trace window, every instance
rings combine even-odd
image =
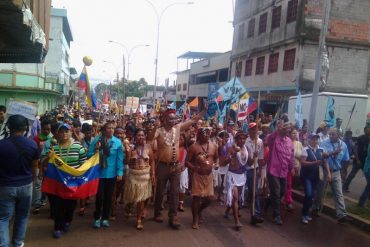
[[[242,61],[238,62],[237,61],[236,66],[235,73],[236,77],[241,77],[242,67]]]
[[[186,91],[187,89],[187,83],[184,83],[183,86],[183,91]]]
[[[289,23],[295,21],[297,18],[297,12],[298,4],[298,0],[291,0],[288,2],[287,19],[287,23]]]
[[[265,57],[263,56],[264,57],[259,57],[257,58],[256,67],[256,73],[254,74],[258,75],[262,75],[264,72]]]
[[[285,71],[294,70],[295,59],[295,55],[296,49],[294,48],[295,49],[286,50],[284,56],[284,61],[283,70]]]
[[[177,84],[177,91],[181,91],[181,84]]]
[[[268,73],[273,73],[278,71],[279,54],[280,53],[274,53],[276,54],[271,54],[269,57],[269,62]]]
[[[272,30],[280,26],[281,12],[281,6],[277,6],[279,7],[275,7],[272,12],[272,16],[271,29]]]
[[[267,15],[268,13],[267,12],[265,13],[261,15],[260,14],[259,25],[259,34],[266,32],[267,20]]]
[[[254,36],[255,23],[255,19],[254,18],[250,20],[248,24],[248,32],[247,37],[249,38]]]
[[[244,76],[251,76],[252,74],[253,59],[250,59],[246,61],[245,68],[245,72]]]
[[[244,24],[243,22],[240,26],[239,24],[238,31],[238,41],[243,41],[244,37]]]

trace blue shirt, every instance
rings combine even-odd
[[[370,171],[370,156],[368,155],[366,158],[365,164],[364,165],[363,172],[366,173]],[[368,145],[368,151],[367,151],[369,155],[370,153],[370,145]]]
[[[17,136],[15,137],[11,137],[19,146],[23,153],[17,149],[17,148],[10,138],[7,138],[0,141],[0,186],[17,187],[27,185],[31,183],[33,178],[32,173],[32,161],[39,159],[39,151],[37,145],[34,141],[23,136]]]
[[[338,142],[334,143],[331,142],[330,139],[325,139],[327,140],[322,141],[320,145],[321,148],[323,148],[325,153],[329,153],[334,151],[337,150],[339,145],[340,145],[340,152],[337,156],[331,155],[327,160],[330,168],[334,171],[340,170],[341,168],[341,162],[344,161],[349,161],[350,157],[348,151],[347,146],[343,141],[339,139]]]
[[[119,139],[113,136],[112,137],[108,142],[108,143],[110,147],[110,155],[106,157],[106,167],[100,169],[100,178],[111,178],[119,176],[123,176],[124,172],[123,168],[124,166],[123,162],[124,158],[122,143]],[[96,143],[100,140],[101,136],[98,136],[94,138],[94,139],[91,143],[88,150],[87,155],[89,159],[95,153],[95,149]],[[100,151],[100,155],[104,155],[102,151]]]

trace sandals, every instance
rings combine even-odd
[[[83,207],[79,209],[78,214],[79,216],[83,216],[85,211],[85,208]]]
[[[136,223],[136,229],[139,230],[143,230],[144,227],[141,220],[137,220]]]

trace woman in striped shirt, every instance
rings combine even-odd
[[[46,164],[51,156],[52,158],[52,153],[54,153],[60,157],[66,164],[74,168],[80,167],[87,159],[86,152],[82,145],[78,142],[73,140],[71,136],[71,127],[67,124],[62,124],[58,127],[57,134],[57,139],[58,143],[56,145],[52,145],[48,154],[48,158],[46,160]],[[54,238],[61,238],[62,232],[66,232],[69,230],[75,208],[76,208],[77,200],[64,199],[58,196],[49,194],[50,207],[53,208],[54,228]]]

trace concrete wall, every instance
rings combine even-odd
[[[190,75],[192,75],[210,72],[222,69],[227,68],[230,66],[230,56],[231,52],[227,52],[220,55],[206,59],[191,63],[190,68]]]
[[[365,49],[358,49],[334,46],[328,46],[329,58],[329,75],[327,85],[327,90],[330,91],[364,93],[369,89],[368,80],[370,51]],[[304,80],[314,81],[315,66],[318,46],[314,44],[305,44],[303,51],[304,54],[303,67]]]
[[[188,84],[189,82],[190,70],[184,70],[186,71],[177,72],[176,87],[176,95],[179,99],[182,98],[186,98],[188,94]],[[186,90],[184,90],[184,84],[186,84]],[[179,87],[177,86],[180,85]],[[181,90],[178,90],[179,89]]]
[[[242,63],[242,71],[241,76],[239,79],[248,89],[253,91],[264,90],[268,91],[275,87],[278,90],[293,90],[295,87],[295,82],[298,75],[299,75],[300,59],[299,53],[301,48],[298,43],[292,43],[292,44],[280,47],[274,50],[273,53],[279,53],[279,60],[278,71],[273,73],[268,73],[269,58],[270,52],[268,51],[257,53],[247,58],[240,60]],[[286,49],[287,50],[291,49],[296,48],[295,64],[294,69],[289,71],[283,71],[284,54]],[[261,75],[256,75],[256,62],[257,58],[265,55],[264,73]],[[245,61],[253,58],[252,75],[250,76],[245,76]],[[232,79],[235,75],[235,67],[236,62],[232,62],[231,77]]]
[[[298,20],[287,24],[286,22],[287,12],[288,0],[279,0],[275,1],[269,0],[238,0],[236,7],[236,14],[234,22],[234,34],[233,41],[232,58],[245,55],[250,55],[256,52],[260,52],[262,50],[276,47],[287,41],[292,41],[297,36],[300,23],[300,11],[298,7]],[[275,6],[282,6],[281,13],[280,26],[272,30],[271,29],[273,2],[275,2]],[[258,33],[260,17],[264,13],[268,13],[267,20],[266,32],[260,34]],[[249,20],[255,18],[254,32],[254,36],[249,38],[247,37]],[[244,24],[244,34],[242,40],[238,41],[239,31],[239,26]],[[301,6],[301,0],[298,1],[298,6]]]

